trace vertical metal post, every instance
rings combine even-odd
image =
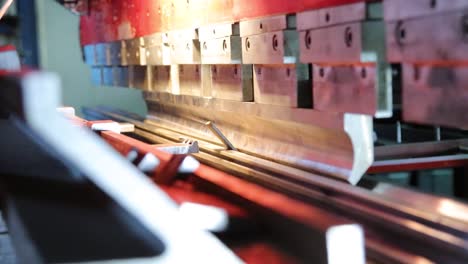
[[[402,135],[401,122],[399,121],[398,120],[396,124],[397,132],[396,130],[397,136],[397,142],[398,144],[402,143]]]
[[[22,58],[22,64],[32,67],[38,67],[39,63],[38,48],[37,36],[36,19],[36,6],[34,0],[17,0],[16,4],[18,17],[20,22],[19,26],[20,32],[19,38],[20,42],[19,50]]]
[[[436,127],[435,128],[435,135],[436,141],[441,141],[441,128],[442,127],[438,126]]]

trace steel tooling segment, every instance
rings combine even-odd
[[[275,0],[259,0],[255,1],[247,0],[123,0],[97,0],[91,1],[89,14],[81,17],[80,28],[81,44],[84,45],[145,36],[153,33],[177,29],[192,28],[207,24],[236,21],[279,14],[295,13],[307,9],[313,9],[360,2],[357,0],[297,0],[293,1]]]

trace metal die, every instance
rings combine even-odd
[[[84,61],[86,64],[91,66],[96,64],[95,45],[89,44],[91,45],[86,45],[82,47],[84,59]]]
[[[121,87],[128,87],[129,85],[129,74],[128,67],[120,66],[115,66],[113,67],[114,81],[114,86]]]
[[[403,120],[410,122],[414,122],[422,124],[432,124],[468,129],[468,88],[466,85],[468,82],[468,66],[459,66],[455,67],[403,64],[403,88],[402,98]]]
[[[112,65],[116,66],[117,65],[121,65],[121,50],[122,42],[120,41],[116,41],[114,42],[106,43],[107,48],[106,49],[106,65]]]
[[[297,15],[297,27],[300,34],[300,59],[302,63],[348,63],[385,61],[385,38],[382,8],[382,3],[370,3],[361,2],[357,3],[335,7],[302,12]]]
[[[211,89],[212,97],[222,99],[228,100],[249,102],[253,101],[253,96],[252,65],[233,64],[233,65],[210,65],[211,73]]]
[[[148,90],[150,89],[151,79],[151,74],[149,74],[148,69],[149,67],[145,66],[135,65],[130,65],[128,68],[129,87],[144,90]]]
[[[291,107],[297,107],[310,108],[312,105],[312,89],[309,70],[309,65],[303,64],[287,64],[283,65],[253,65],[253,72],[254,99],[256,103],[286,106]]]
[[[150,67],[151,75],[151,91],[170,92],[171,92],[172,88],[171,79],[171,66],[148,66]]]
[[[144,38],[135,38],[133,39],[127,40],[125,41],[126,45],[126,52],[124,53],[127,59],[127,64],[130,65],[146,65],[146,53],[144,45]]]
[[[201,60],[202,64],[240,64],[242,61],[241,40],[239,36],[232,36],[226,37],[201,41]]]
[[[361,2],[348,5],[302,12],[297,17],[297,21],[299,33],[300,59],[301,63],[310,63],[329,66],[322,68],[318,68],[314,76],[327,73],[329,77],[314,79],[314,107],[333,111],[372,114],[377,118],[387,118],[392,116],[393,108],[392,84],[393,82],[391,68],[386,59],[385,36],[382,8],[382,3],[370,3]],[[359,99],[351,100],[349,104],[344,98],[340,99],[343,93],[355,97],[357,92],[362,93]],[[342,83],[345,78],[350,78],[348,83]],[[344,86],[353,88],[349,90],[343,89]],[[360,98],[365,97],[371,100],[370,102]],[[363,105],[357,105],[358,100]],[[360,78],[362,74],[366,78]],[[330,79],[333,75],[335,79]],[[371,83],[375,87],[370,87]],[[333,98],[334,93],[337,97]]]
[[[384,25],[382,21],[364,21],[362,22],[356,22],[328,27],[306,30],[300,32],[299,40],[300,50],[300,59],[302,63],[344,63],[371,62],[386,61],[385,44],[385,40]]]
[[[171,63],[176,64],[198,64],[201,62],[200,55],[200,44],[198,40],[198,32],[194,29],[189,30],[174,31],[169,33],[170,44],[171,48]]]
[[[297,27],[298,31],[302,31],[312,29],[337,25],[347,23],[366,20],[367,16],[375,16],[374,13],[376,12],[367,12],[369,3],[364,2],[359,2],[350,4],[327,8],[308,10],[301,12],[297,14]],[[370,11],[374,9],[369,8]]]
[[[103,83],[103,77],[102,68],[100,67],[92,67],[91,70],[91,80],[93,85],[96,86],[101,86]]]
[[[294,30],[285,30],[281,31],[271,32],[242,38],[242,55],[243,63],[250,64],[287,64],[296,63],[298,55],[298,33]]]
[[[355,113],[371,115],[375,115],[377,110],[377,103],[376,84],[377,78],[375,65],[370,64],[361,66],[354,65],[340,66],[318,65],[313,65],[313,95],[314,109],[322,111],[326,111],[346,113]]]
[[[172,84],[173,88],[172,93],[177,94],[196,96],[202,96],[202,71],[200,65],[174,65],[177,70],[177,74],[172,74],[176,71],[172,71],[171,74]]]
[[[242,57],[243,63],[250,64],[292,64],[297,62],[298,52],[298,34],[295,28],[296,24],[296,20],[295,16],[280,15],[276,16],[253,20],[244,21],[240,22],[240,35],[242,39]]]
[[[426,16],[413,18],[405,20],[386,21],[387,47],[387,56],[389,61],[394,62],[428,63],[437,64],[448,62],[468,62],[468,5],[464,10],[446,13],[436,13]]]
[[[107,51],[107,47],[106,43],[99,43],[94,46],[95,48],[95,56],[96,58],[95,65],[102,66],[108,65],[107,64],[107,58],[108,56]]]
[[[405,20],[410,18],[414,18],[427,16],[431,16],[442,13],[448,13],[462,10],[468,8],[468,2],[465,0],[454,0],[448,1],[438,0],[421,0],[417,1],[395,0],[387,0],[383,1],[385,21],[390,21]]]
[[[114,84],[114,78],[113,67],[102,67],[102,85],[105,86],[113,86]]]
[[[171,61],[171,49],[169,41],[168,33],[157,33],[143,38],[146,52],[146,61],[148,65],[170,65]]]
[[[124,87],[128,87],[129,85],[128,74],[128,69],[127,67],[115,66],[107,66],[101,68],[102,74],[102,81],[101,85],[108,86]]]
[[[228,23],[224,24],[219,24],[209,25],[203,26],[198,29],[198,34],[200,41],[207,40],[216,39],[233,36],[239,36],[240,32],[239,25],[239,23]]]

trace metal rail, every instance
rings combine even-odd
[[[219,144],[204,141],[198,137],[201,153],[195,155],[201,162],[224,171],[301,199],[302,200],[323,206],[332,211],[354,220],[364,225],[367,233],[373,234],[381,240],[385,241],[385,245],[409,252],[416,256],[423,256],[436,262],[455,263],[468,260],[468,244],[465,238],[468,234],[468,207],[446,199],[432,197],[433,206],[427,206],[423,209],[418,209],[406,204],[398,194],[408,194],[396,187],[387,190],[387,194],[376,194],[364,189],[352,187],[347,184],[304,171],[240,152],[227,150]],[[174,131],[158,126],[153,122],[147,123],[132,119],[115,113],[100,112],[109,117],[122,121],[134,123],[136,127],[136,134],[148,140],[160,143],[177,142],[183,132]],[[368,251],[376,250],[373,254],[377,255],[382,254],[377,248],[378,243],[372,243],[373,238],[368,246]],[[413,193],[410,199],[418,199],[427,200],[428,196],[423,194]],[[400,255],[404,259],[404,252]],[[187,136],[197,137],[192,134]]]

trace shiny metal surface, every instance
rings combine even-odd
[[[385,61],[385,40],[384,25],[382,21],[367,21],[365,22],[356,22],[338,25],[330,27],[309,30],[300,32],[299,42],[301,51],[300,58],[303,63],[309,62],[316,63],[348,63]]]
[[[229,100],[249,102],[254,101],[253,84],[253,80],[252,65],[247,65],[238,64],[234,65],[210,65],[211,75],[211,96],[215,98]]]
[[[152,76],[151,83],[151,91],[170,92],[172,91],[171,69],[171,66],[150,66],[151,76]]]
[[[233,36],[239,36],[240,34],[240,28],[239,23],[227,23],[225,24],[217,24],[201,26],[198,30],[198,33],[200,41],[212,39],[216,39]]]
[[[456,0],[446,1],[440,0],[436,1],[430,0],[415,0],[410,2],[402,0],[383,0],[385,21],[393,21],[411,18],[415,18],[423,16],[427,16],[436,14],[462,10],[468,8],[468,3],[463,0]]]
[[[171,61],[171,48],[168,33],[155,33],[155,34],[144,37],[144,44],[146,52],[146,61],[148,65],[170,65]]]
[[[92,67],[91,70],[91,80],[93,85],[97,86],[101,86],[103,83],[103,75],[102,68],[100,67]]]
[[[367,17],[367,3],[363,2],[359,2],[351,4],[333,7],[314,10],[310,10],[298,13],[297,16],[297,27],[298,31],[301,31],[340,24],[361,21],[365,20]]]
[[[125,40],[126,53],[125,53],[127,65],[146,65],[146,57],[145,42],[144,44],[145,39],[143,38],[133,38],[135,39]]]
[[[84,60],[87,65],[95,65],[96,63],[95,50],[94,52],[95,46],[96,45],[89,44],[91,45],[86,45],[82,47]]]
[[[293,164],[299,167],[321,172],[350,182],[355,184],[371,164],[373,160],[372,124],[370,116],[329,114],[309,109],[297,109],[293,108],[206,98],[153,92],[145,94],[145,98],[149,103],[152,115],[157,116],[159,121],[172,128],[199,134],[201,138],[211,138],[214,142],[218,141],[202,123],[209,121],[215,122],[220,129],[236,148],[275,160],[281,163]],[[289,133],[283,133],[285,128]]]
[[[465,239],[468,228],[468,209],[466,205],[452,201],[448,199],[424,194],[385,184],[378,184],[367,190],[346,186],[346,184],[318,176],[305,171],[294,168],[241,151],[228,151],[218,145],[214,145],[203,140],[200,144],[201,153],[194,155],[202,162],[231,173],[242,175],[247,179],[306,199],[311,202],[320,204],[329,210],[336,212],[356,220],[366,228],[366,248],[370,256],[382,261],[386,260],[392,263],[405,263],[409,260],[414,260],[422,263],[441,262],[449,262],[458,263],[467,258],[465,250],[468,245]],[[166,126],[164,121],[152,118],[144,123],[136,120],[137,133],[149,140],[159,141],[161,136],[166,140],[173,140],[178,137],[178,133],[187,133],[195,137],[195,133],[182,130],[175,126]],[[109,114],[115,118],[126,118],[118,115]],[[358,119],[351,119],[351,123],[355,124]],[[416,238],[417,244],[408,241]]]
[[[283,31],[278,31],[242,37],[242,55],[243,63],[250,64],[291,64],[297,62],[298,52],[297,46],[298,38],[298,33],[294,30],[281,30]]]
[[[201,54],[201,64],[238,64],[242,63],[242,59],[241,38],[238,36],[225,37],[214,39],[205,39],[200,42]]]
[[[353,66],[326,66],[316,65],[313,68],[313,94],[314,108],[323,111],[357,113],[371,115],[375,115],[377,111],[376,78],[376,68],[371,65]]]
[[[171,48],[171,63],[180,64],[198,64],[201,62],[200,55],[200,44],[198,40],[198,31],[194,29],[190,29],[186,30],[175,31],[169,32],[169,40]]]
[[[253,66],[253,77],[254,97],[255,103],[264,104],[286,106],[297,108],[297,107],[312,108],[312,87],[310,79],[309,66],[304,64],[293,64],[271,65],[259,64]]]
[[[95,51],[95,65],[102,66],[107,65],[107,44],[105,43],[99,43],[94,46]]]
[[[185,220],[180,215],[174,202],[142,173],[92,132],[73,125],[55,110],[60,104],[60,90],[58,77],[54,74],[35,72],[26,75],[12,84],[4,76],[2,80],[10,85],[4,85],[0,95],[2,101],[8,99],[15,100],[16,104],[3,104],[2,110],[8,110],[17,123],[28,127],[50,151],[60,156],[63,162],[77,170],[103,192],[116,202],[136,220],[146,227],[151,234],[161,239],[165,246],[164,252],[158,256],[152,256],[145,259],[138,259],[120,260],[127,263],[146,261],[166,263],[193,261],[220,263],[218,262],[241,263],[238,258],[212,235],[187,225]],[[154,214],[155,210],[162,214]],[[74,139],[72,144],[69,139]],[[20,94],[21,98],[15,97]]]
[[[466,51],[468,47],[468,43],[467,39],[468,33],[468,6],[464,9],[456,9],[449,13],[439,12],[426,16],[405,20],[391,21],[387,22],[386,36],[387,42],[387,56],[389,61],[394,62],[428,63],[435,64],[455,64],[468,61],[468,54]],[[448,5],[443,1],[437,1],[441,5]]]
[[[462,66],[456,67],[434,66],[417,66],[409,64],[403,64],[403,119],[412,122],[426,124],[435,124],[466,129],[468,128],[468,117],[467,113],[468,107],[466,103],[468,99],[468,90],[466,84],[468,81],[468,67]],[[418,104],[414,104],[415,100],[417,100]]]

